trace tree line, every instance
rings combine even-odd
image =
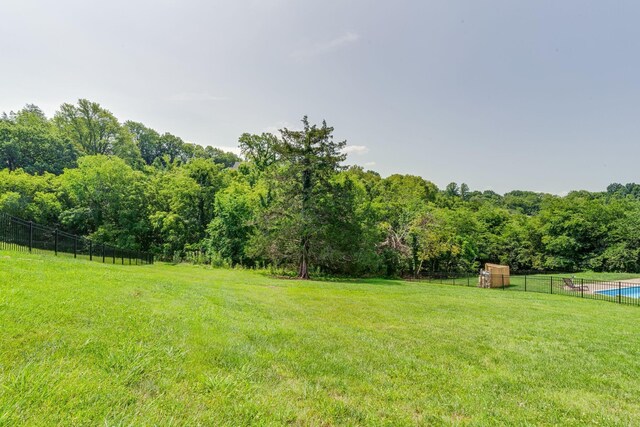
[[[34,105],[0,116],[0,211],[128,249],[151,251],[164,260],[209,263],[220,266],[270,267],[297,273],[303,279],[314,273],[361,276],[408,276],[427,271],[472,271],[486,261],[508,264],[514,270],[580,270],[640,272],[640,184],[611,184],[602,192],[574,191],[565,196],[515,190],[503,195],[490,191],[473,191],[465,184],[450,183],[443,189],[416,175],[393,175],[384,178],[359,166],[345,166],[344,141],[333,140],[333,128],[324,123],[312,124],[305,116],[300,130],[282,129],[278,134],[244,134],[238,139],[243,158],[218,149],[189,143],[169,133],[161,133],[135,121],[121,122],[97,103],[81,99],[75,104],[63,104],[50,120]]]

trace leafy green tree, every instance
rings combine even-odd
[[[542,203],[546,196],[544,194],[527,191],[517,191],[517,190],[504,194],[504,204],[508,209],[528,215],[535,215],[541,210]]]
[[[99,104],[82,99],[76,104],[64,104],[50,121],[37,106],[28,105],[20,111],[0,115],[0,211],[133,249],[151,248],[166,259],[178,259],[195,250],[238,264],[253,265],[267,261],[280,266],[297,268],[299,277],[307,278],[313,268],[328,273],[358,275],[416,275],[426,270],[467,271],[485,262],[508,263],[514,271],[537,269],[617,271],[640,271],[640,185],[613,183],[603,192],[575,191],[564,197],[519,190],[500,195],[492,191],[470,191],[466,184],[451,183],[442,191],[421,177],[395,174],[383,179],[379,174],[355,166],[345,170],[342,166],[344,143],[334,143],[330,126],[311,126],[305,117],[303,131],[282,130],[280,136],[241,134],[239,142],[245,162],[232,153],[187,142],[169,133],[160,134],[138,122],[128,121],[123,124]]]
[[[616,222],[625,215],[620,205],[607,203],[605,199],[594,195],[575,192],[563,198],[553,198],[544,201],[540,213],[536,218],[542,235],[542,241],[546,258],[545,264],[546,268],[558,270],[565,269],[573,270],[583,268],[591,268],[589,260],[598,257],[606,249],[608,238],[615,227]]]
[[[324,271],[337,274],[361,274],[367,271],[373,261],[367,251],[365,244],[371,242],[364,229],[365,219],[357,207],[358,193],[356,185],[350,177],[345,175],[336,175],[331,181],[328,190],[324,195],[324,199],[321,203],[324,212],[320,213],[320,219],[324,226],[319,228],[315,239],[318,243],[315,255],[315,262]]]
[[[204,231],[200,219],[201,211],[202,189],[196,180],[189,175],[189,171],[182,167],[175,166],[167,170],[160,171],[151,176],[147,189],[147,196],[149,200],[149,218],[152,228],[151,246],[165,259],[170,260],[176,257],[183,257],[186,245],[198,243],[204,236]]]
[[[609,194],[613,195],[617,194],[618,195],[623,195],[627,192],[625,186],[619,183],[613,183],[609,185],[608,185],[606,190]]]
[[[624,185],[617,183],[611,183],[607,188],[607,194],[619,198],[627,197],[631,197],[637,200],[640,199],[640,184],[632,183],[628,183]]]
[[[205,159],[194,159],[182,167],[183,171],[198,184],[199,188],[196,204],[198,225],[200,232],[200,238],[204,238],[205,229],[214,217],[214,205],[216,193],[225,185],[224,178],[222,174],[222,165],[214,163],[213,161]]]
[[[4,166],[13,171],[20,168],[31,174],[41,174],[45,172],[60,174],[65,167],[74,167],[77,156],[75,149],[69,141],[65,140],[37,106],[28,105],[17,113],[5,115],[0,120],[0,166]]]
[[[416,247],[412,233],[412,225],[415,221],[424,211],[428,204],[436,200],[438,190],[435,185],[419,177],[408,175],[392,175],[380,181],[374,189],[374,196],[373,206],[378,218],[378,227],[382,236],[382,240],[378,245],[386,267],[386,275],[392,276],[414,270],[416,261]]]
[[[308,279],[310,266],[319,256],[321,252],[331,247],[334,242],[328,239],[334,235],[326,231],[336,219],[327,197],[333,190],[332,178],[343,168],[339,165],[347,157],[340,152],[347,142],[335,142],[332,137],[333,129],[323,122],[321,126],[311,125],[306,116],[302,119],[303,129],[299,131],[286,129],[281,129],[281,140],[276,147],[276,152],[280,159],[279,164],[274,176],[278,183],[275,194],[275,201],[262,213],[262,235],[254,240],[266,255],[289,262],[298,262],[298,278]]]
[[[460,187],[454,182],[450,182],[445,188],[444,192],[447,196],[452,197],[459,197],[460,195]]]
[[[535,226],[532,218],[526,215],[518,213],[510,214],[507,222],[501,226],[500,235],[492,234],[492,242],[489,249],[494,258],[486,258],[482,261],[492,261],[504,264],[509,265],[513,272],[532,270],[538,270],[540,271],[544,269],[544,252],[542,251],[541,236],[539,231]]]
[[[26,206],[20,194],[16,192],[10,191],[4,193],[0,195],[0,212],[2,212],[14,216],[20,216],[25,210]]]
[[[255,135],[244,133],[239,139],[239,143],[242,154],[249,161],[254,163],[258,171],[263,171],[276,162],[278,158],[278,154],[276,150],[279,142],[277,137],[269,133],[263,133],[260,135]]]
[[[206,146],[204,149],[204,155],[203,157],[212,161],[217,164],[223,165],[224,167],[229,168],[233,167],[237,163],[241,162],[242,159],[234,153],[225,151],[216,147]]]
[[[469,187],[466,183],[462,183],[460,186],[460,195],[461,199],[467,201],[470,199],[471,194]]]
[[[97,103],[91,102],[85,99],[80,99],[77,106],[69,103],[62,104],[54,119],[59,128],[69,136],[82,152],[89,155],[106,154],[113,154],[113,149],[119,136],[120,127],[118,121],[109,111],[104,109]]]
[[[231,260],[231,264],[251,264],[253,260],[247,256],[246,248],[251,236],[255,229],[254,218],[259,203],[255,193],[248,184],[240,181],[235,181],[223,191],[217,194],[215,201],[215,216],[207,228],[208,236],[207,245],[210,252],[219,254],[221,258]]]
[[[0,205],[0,211],[25,219],[45,224],[58,224],[58,215],[63,207],[57,197],[59,189],[59,178],[47,172],[41,175],[31,175],[20,169],[13,171],[4,168],[0,173],[0,199],[4,200]]]
[[[147,205],[145,190],[146,178],[141,172],[134,170],[120,158],[98,155],[81,157],[78,161],[78,169],[67,169],[60,178],[62,198],[67,208],[60,214],[60,221],[67,230],[75,233],[89,235],[99,241],[114,244],[131,249],[146,249],[147,245],[145,238],[150,230],[146,211]]]
[[[127,128],[139,150],[142,158],[147,165],[152,165],[155,160],[162,157],[163,153],[160,141],[160,136],[157,131],[147,127],[139,122],[128,121],[123,125]]]
[[[165,158],[165,163],[172,163],[178,161],[185,163],[189,160],[190,156],[188,156],[184,149],[185,145],[184,141],[180,138],[170,133],[165,133],[161,135],[159,140],[161,156]]]
[[[84,155],[116,155],[126,160],[129,165],[136,167],[141,161],[140,152],[127,128],[122,126],[111,112],[103,108],[97,103],[80,98],[77,105],[64,103],[54,117],[54,122],[63,134],[70,139]]]

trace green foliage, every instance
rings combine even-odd
[[[127,161],[129,165],[136,167],[141,163],[140,148],[134,143],[132,135],[127,128],[122,126],[111,112],[103,108],[97,103],[80,98],[77,105],[64,103],[54,117],[54,122],[62,134],[71,140],[80,152],[87,155],[116,155]]]
[[[415,242],[416,234],[412,232],[412,226],[425,211],[429,203],[436,200],[438,190],[435,185],[419,177],[407,175],[392,175],[386,179],[377,181],[372,190],[372,206],[379,231],[383,237],[379,247],[383,255],[383,260],[386,275],[393,276],[409,271],[415,272],[417,265],[416,250],[418,249]]]
[[[232,264],[252,264],[252,258],[247,256],[246,249],[249,240],[255,229],[253,222],[258,206],[258,199],[247,184],[235,181],[215,198],[215,217],[208,226],[208,236],[207,245],[209,252],[223,259],[230,259]]]
[[[0,195],[0,211],[1,211],[10,215],[17,216],[24,212],[25,206],[21,199],[21,195],[19,193],[10,191]]]
[[[278,158],[276,147],[278,143],[278,138],[270,133],[263,133],[260,135],[253,135],[246,133],[239,138],[239,144],[243,155],[245,156],[246,160],[253,162],[259,171],[263,171],[276,162]]]
[[[331,127],[311,125],[305,117],[302,130],[281,129],[280,135],[243,133],[238,141],[245,160],[219,149],[190,143],[171,133],[162,133],[132,120],[121,124],[113,114],[95,102],[82,99],[75,104],[63,104],[50,121],[37,106],[29,105],[16,113],[2,114],[0,127],[0,211],[131,249],[151,250],[162,259],[239,266],[267,265],[290,274],[294,268],[302,278],[312,271],[327,274],[370,276],[412,276],[426,270],[455,272],[473,270],[486,262],[507,263],[514,270],[580,270],[640,272],[640,185],[612,183],[604,192],[577,191],[564,197],[519,190],[500,195],[492,191],[472,191],[466,183],[451,183],[442,190],[421,177],[395,174],[384,178],[360,167],[342,168],[344,142],[333,142]]]
[[[61,213],[60,218],[63,225],[72,232],[89,235],[98,241],[107,242],[129,249],[139,249],[143,244],[142,238],[148,231],[144,177],[142,173],[134,170],[120,158],[98,155],[79,158],[77,169],[67,170],[60,178],[62,199],[66,201],[68,208]]]
[[[513,191],[504,195],[504,206],[511,210],[520,212],[527,215],[535,215],[540,211],[543,200],[549,196],[544,194],[525,191]]]
[[[300,131],[285,129],[281,130],[281,140],[276,142],[273,150],[280,160],[273,165],[273,179],[278,183],[273,201],[261,214],[259,221],[262,234],[254,240],[254,248],[275,263],[280,262],[291,264],[298,264],[298,277],[308,278],[311,264],[326,264],[327,258],[337,259],[343,252],[344,246],[335,239],[338,235],[332,230],[336,221],[348,221],[348,217],[341,217],[343,205],[339,200],[333,179],[341,168],[340,163],[347,157],[340,152],[347,142],[334,142],[332,136],[333,129],[323,122],[321,126],[311,125],[305,116],[302,121],[304,129]]]
[[[156,159],[162,158],[164,153],[158,132],[153,129],[147,127],[140,122],[127,121],[124,125],[129,132],[133,140],[138,147],[142,158],[147,165],[152,165]]]
[[[2,169],[0,173],[0,211],[28,220],[53,225],[57,224],[57,216],[62,208],[62,204],[58,197],[60,179],[48,173],[41,175],[31,175],[20,169],[12,172],[8,169]]]
[[[0,166],[5,167],[12,171],[20,169],[32,174],[41,174],[47,172],[59,174],[67,167],[73,167],[77,157],[77,153],[72,144],[60,134],[55,126],[50,123],[38,107],[28,104],[23,110],[7,115],[0,119]]]
[[[173,257],[176,253],[180,254],[187,244],[199,241],[202,237],[202,227],[199,220],[199,207],[201,199],[201,189],[197,182],[192,178],[184,168],[174,168],[168,171],[160,171],[151,177],[148,187],[148,193],[150,213],[149,218],[153,230],[152,248],[159,253],[166,259]]]

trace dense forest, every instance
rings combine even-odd
[[[488,261],[509,264],[513,270],[580,270],[640,272],[640,185],[613,183],[603,192],[575,191],[563,197],[527,191],[513,191],[503,195],[490,191],[473,191],[465,184],[451,183],[443,189],[418,176],[394,175],[384,178],[359,166],[345,166],[344,143],[332,140],[333,129],[326,124],[312,125],[304,117],[301,130],[282,129],[279,134],[243,134],[238,138],[243,158],[218,149],[189,143],[170,133],[161,133],[138,122],[121,122],[98,103],[80,99],[76,104],[63,104],[51,119],[32,104],[19,111],[1,115],[0,122],[0,206],[2,212],[129,249],[152,251],[163,260],[208,263],[219,266],[275,267],[297,272],[301,278],[315,272],[345,275],[409,276],[428,271],[471,271]]]

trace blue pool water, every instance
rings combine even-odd
[[[624,297],[640,298],[640,285],[635,287],[624,287],[619,290],[617,289],[613,289],[600,291],[596,291],[595,293],[609,296],[618,296],[620,291],[620,295]]]

